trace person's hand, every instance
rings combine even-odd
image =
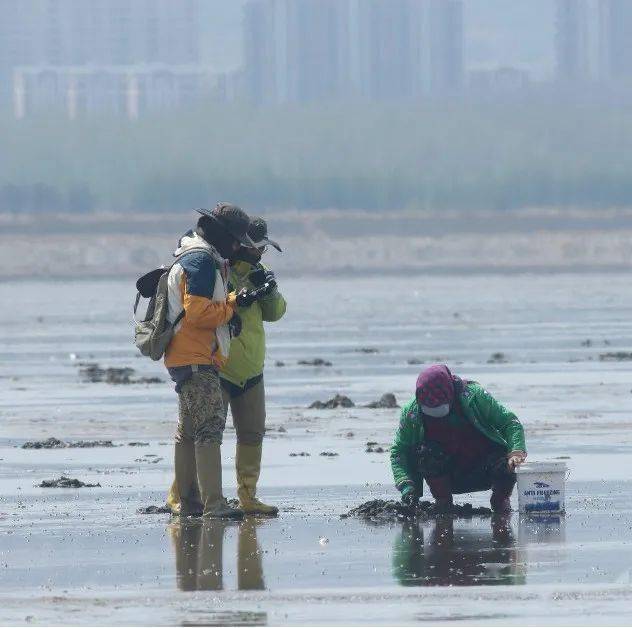
[[[243,288],[236,294],[236,303],[238,307],[249,307],[259,298],[255,290],[248,290],[247,288]]]
[[[235,312],[228,323],[229,328],[230,332],[231,338],[234,338],[239,336],[242,330],[242,320],[240,316]]]
[[[408,485],[402,490],[402,494],[401,501],[406,505],[410,507],[416,507],[419,497],[413,485]]]
[[[527,456],[526,452],[522,451],[513,451],[508,454],[508,467],[510,471],[514,470],[525,461]]]
[[[268,271],[263,267],[259,266],[253,271],[248,275],[248,278],[255,287],[260,287],[266,283],[266,277],[269,271]]]
[[[265,280],[263,286],[264,287],[263,292],[266,296],[272,293],[277,287],[277,283],[275,275],[272,271],[267,271],[265,276]]]

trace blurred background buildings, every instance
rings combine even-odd
[[[504,7],[495,0],[237,0],[223,3],[211,0],[0,0],[0,106],[12,107],[16,118],[62,109],[71,118],[95,112],[107,112],[136,118],[149,111],[183,108],[204,100],[271,105],[341,102],[412,102],[482,98],[546,91],[548,98],[599,89],[600,98],[610,90],[618,94],[632,76],[632,3],[628,0],[519,0]],[[524,49],[522,59],[515,59],[515,52]]]

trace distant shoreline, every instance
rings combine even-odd
[[[578,210],[533,209],[508,212],[423,212],[399,211],[377,213],[364,211],[262,212],[269,220],[270,232],[282,245],[284,253],[268,252],[266,262],[282,276],[344,276],[355,277],[376,275],[433,274],[603,273],[632,271],[632,209],[592,211]],[[197,215],[192,211],[171,214],[14,215],[0,214],[0,279],[21,278],[134,277],[163,264],[169,264],[179,237],[194,224]]]
[[[632,264],[628,265],[561,267],[540,266],[499,268],[482,266],[478,267],[428,267],[424,268],[410,267],[404,267],[398,271],[387,269],[380,271],[364,271],[360,269],[343,269],[328,275],[336,279],[362,279],[376,277],[395,277],[415,273],[419,276],[423,275],[436,276],[521,276],[525,275],[586,276],[615,274],[619,275],[632,274]],[[138,277],[138,273],[130,272],[110,275],[88,274],[72,275],[54,274],[8,275],[0,274],[0,283],[9,283],[15,281],[36,283],[41,281],[62,282],[70,281],[77,282],[107,282],[119,280],[129,280],[131,285]],[[282,276],[290,278],[323,278],[320,273],[306,271],[301,273],[284,272]]]
[[[253,215],[263,214],[277,235],[311,234],[316,230],[333,237],[350,237],[369,234],[412,235],[411,227],[419,228],[419,234],[438,235],[453,233],[465,233],[545,231],[571,231],[632,229],[632,208],[605,208],[598,209],[541,207],[507,210],[395,210],[385,209],[381,211],[361,209],[351,210],[332,209],[314,210],[280,210],[243,207]],[[54,234],[59,235],[84,234],[100,234],[105,235],[129,233],[135,229],[141,234],[176,237],[191,227],[197,215],[192,207],[190,210],[176,209],[172,212],[148,212],[140,211],[118,212],[70,213],[43,212],[37,213],[0,212],[0,235]]]

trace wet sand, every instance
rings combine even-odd
[[[241,523],[171,521],[169,515],[135,515],[133,506],[158,500],[164,492],[118,488],[74,490],[21,497],[1,521],[3,538],[1,590],[2,623],[191,624],[257,623],[374,624],[458,621],[493,623],[565,624],[627,624],[632,596],[629,561],[632,514],[632,485],[628,482],[572,482],[566,516],[537,521],[513,515],[509,521],[481,519],[376,525],[335,516],[353,502],[388,493],[388,487],[321,486],[265,490],[264,496],[283,505],[278,520],[249,519]]]
[[[284,283],[292,308],[285,322],[270,327],[268,427],[260,495],[282,507],[279,519],[180,524],[166,515],[137,515],[138,507],[163,503],[172,472],[175,396],[169,383],[117,385],[81,381],[78,361],[97,361],[105,367],[134,367],[139,375],[165,377],[160,366],[134,357],[126,316],[132,293],[124,283],[33,284],[26,294],[28,315],[4,312],[0,332],[0,420],[4,423],[0,447],[0,614],[1,624],[416,624],[420,623],[627,624],[632,600],[630,561],[632,546],[632,363],[600,361],[601,352],[632,350],[630,276],[454,277],[449,294],[439,279],[354,281],[353,296],[346,281],[316,284],[309,294],[296,279]],[[358,407],[392,391],[404,403],[420,366],[407,363],[413,358],[428,360],[443,356],[460,373],[482,381],[524,419],[531,459],[565,459],[570,468],[566,516],[537,522],[514,514],[509,521],[482,519],[375,525],[338,516],[368,499],[394,499],[387,454],[366,452],[368,441],[388,448],[399,411]],[[24,442],[53,436],[66,441],[112,439],[114,448],[21,449]],[[223,449],[226,495],[234,496],[234,431],[228,428]],[[102,487],[48,490],[35,485],[63,475]],[[328,400],[337,393],[349,395],[356,408],[307,409],[315,399]],[[298,360],[318,358],[333,362],[331,367],[301,367]],[[375,292],[398,294],[398,305],[375,298]],[[15,295],[16,285],[0,284],[2,299]],[[487,494],[462,496],[476,505],[486,505]],[[505,353],[506,363],[487,362],[493,352]],[[319,456],[324,450],[340,454],[334,457]],[[377,354],[357,350],[375,346]],[[324,299],[337,305],[323,308]]]

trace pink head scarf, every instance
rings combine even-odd
[[[446,365],[436,364],[430,366],[420,373],[417,379],[416,386],[416,397],[419,405],[429,408],[436,408],[447,404],[453,406],[454,402],[458,399],[458,394],[462,391],[463,381],[458,377],[453,375]]]

